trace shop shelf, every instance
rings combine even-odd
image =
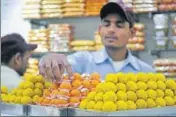
[[[161,55],[161,52],[176,52],[176,49],[155,49],[150,51],[151,55],[156,55],[159,59]]]
[[[72,17],[61,17],[47,18],[26,18],[23,20],[30,21],[30,23],[36,25],[48,27],[46,26],[50,23],[48,22],[52,22],[52,20],[62,20],[73,19],[77,19],[92,18],[99,18],[99,16],[76,16]],[[142,14],[147,15],[151,18],[154,16],[152,15],[158,14],[162,14],[160,13],[165,14],[175,13],[176,11],[156,11],[154,12],[150,12],[138,13],[134,13],[134,16],[137,17],[139,16],[137,15],[144,15]]]

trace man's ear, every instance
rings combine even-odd
[[[101,31],[102,25],[99,25],[98,28],[98,34],[101,34]]]
[[[14,61],[15,66],[16,65],[20,65],[20,64],[22,60],[21,55],[22,54],[18,53],[13,57]]]
[[[132,39],[135,35],[135,30],[132,26],[132,28],[130,28],[131,36]]]

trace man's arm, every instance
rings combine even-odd
[[[40,74],[49,79],[60,81],[61,79],[61,77],[65,70],[66,70],[69,76],[72,76],[73,74],[73,72],[77,72],[81,73],[83,69],[83,67],[86,62],[86,56],[90,55],[89,52],[77,52],[77,53],[67,56],[63,55],[65,54],[61,54],[51,53],[46,55],[41,58],[39,64],[39,68]]]
[[[71,64],[72,68],[73,73],[74,72],[83,73],[84,71],[84,67],[86,63],[87,65],[88,58],[89,60],[90,53],[86,51],[82,52],[77,52],[73,54],[67,56],[68,62]]]

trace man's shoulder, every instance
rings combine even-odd
[[[94,61],[95,63],[101,61],[107,57],[105,56],[103,51],[101,50],[97,51],[85,51],[77,52],[69,56],[68,59],[73,59],[77,61],[84,61],[84,64],[87,60],[87,62],[91,62]]]
[[[79,51],[81,52],[76,52],[67,56],[67,59],[70,61],[76,60],[77,61],[82,62],[80,61],[85,61],[91,59],[93,55],[92,56],[92,52],[86,51]]]
[[[134,58],[136,62],[140,68],[141,71],[148,72],[154,72],[155,71],[153,67],[151,66],[153,65],[150,65],[147,63],[135,57]]]
[[[76,52],[70,55],[72,55],[78,57],[83,57],[88,56],[86,57],[92,56],[92,52],[86,51],[78,51],[80,52]]]
[[[102,50],[98,50],[100,51],[82,51],[76,52],[70,55],[72,56],[85,57],[89,58],[89,57],[93,58],[91,57],[96,57],[102,54],[103,54]]]
[[[5,65],[1,65],[1,75],[10,75],[16,77],[14,76],[20,77],[20,75],[13,69]]]

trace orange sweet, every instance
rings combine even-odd
[[[61,93],[57,90],[53,90],[51,94],[49,95],[54,96],[56,96],[60,94]]]
[[[63,82],[60,84],[60,88],[65,89],[71,89],[72,87],[70,83],[68,82]]]
[[[69,76],[66,74],[63,75],[63,80],[69,80]]]
[[[43,94],[45,96],[50,96],[51,92],[49,89],[44,89]]]
[[[53,83],[51,87],[51,89],[58,89],[59,88],[59,84],[55,83]]]
[[[50,101],[52,100],[45,98],[42,102],[43,106],[44,105],[50,104]]]
[[[43,102],[44,98],[45,97],[40,97],[37,101],[37,103],[41,104]]]
[[[64,91],[60,91],[59,94],[62,95],[69,96],[70,95],[69,92]]]
[[[72,83],[73,88],[77,88],[81,86],[82,82],[79,80],[73,80]]]
[[[96,91],[96,88],[94,88],[90,89],[91,93],[93,91]]]
[[[79,73],[75,73],[73,74],[74,80],[82,80],[81,75]]]
[[[100,81],[96,80],[91,80],[91,85],[92,83],[93,87],[96,87],[98,83],[99,85]]]
[[[51,99],[50,103],[48,104],[52,105],[55,105],[57,100],[58,99]]]
[[[101,77],[99,73],[95,72],[91,74],[92,81],[93,80],[99,80],[99,82]]]
[[[82,101],[87,97],[85,96],[83,97],[81,97],[81,101]]]
[[[81,96],[81,92],[77,89],[74,89],[70,91],[70,96]]]
[[[83,87],[88,88],[92,87],[91,86],[90,80],[85,79],[85,81],[84,79],[82,85],[83,83]]]
[[[79,103],[80,102],[80,98],[78,97],[71,97],[69,100],[70,103]]]
[[[67,104],[69,102],[67,100],[61,99],[56,99],[55,102],[56,105],[63,104]]]
[[[87,96],[89,92],[89,90],[84,90],[86,91],[81,92],[82,96]]]

